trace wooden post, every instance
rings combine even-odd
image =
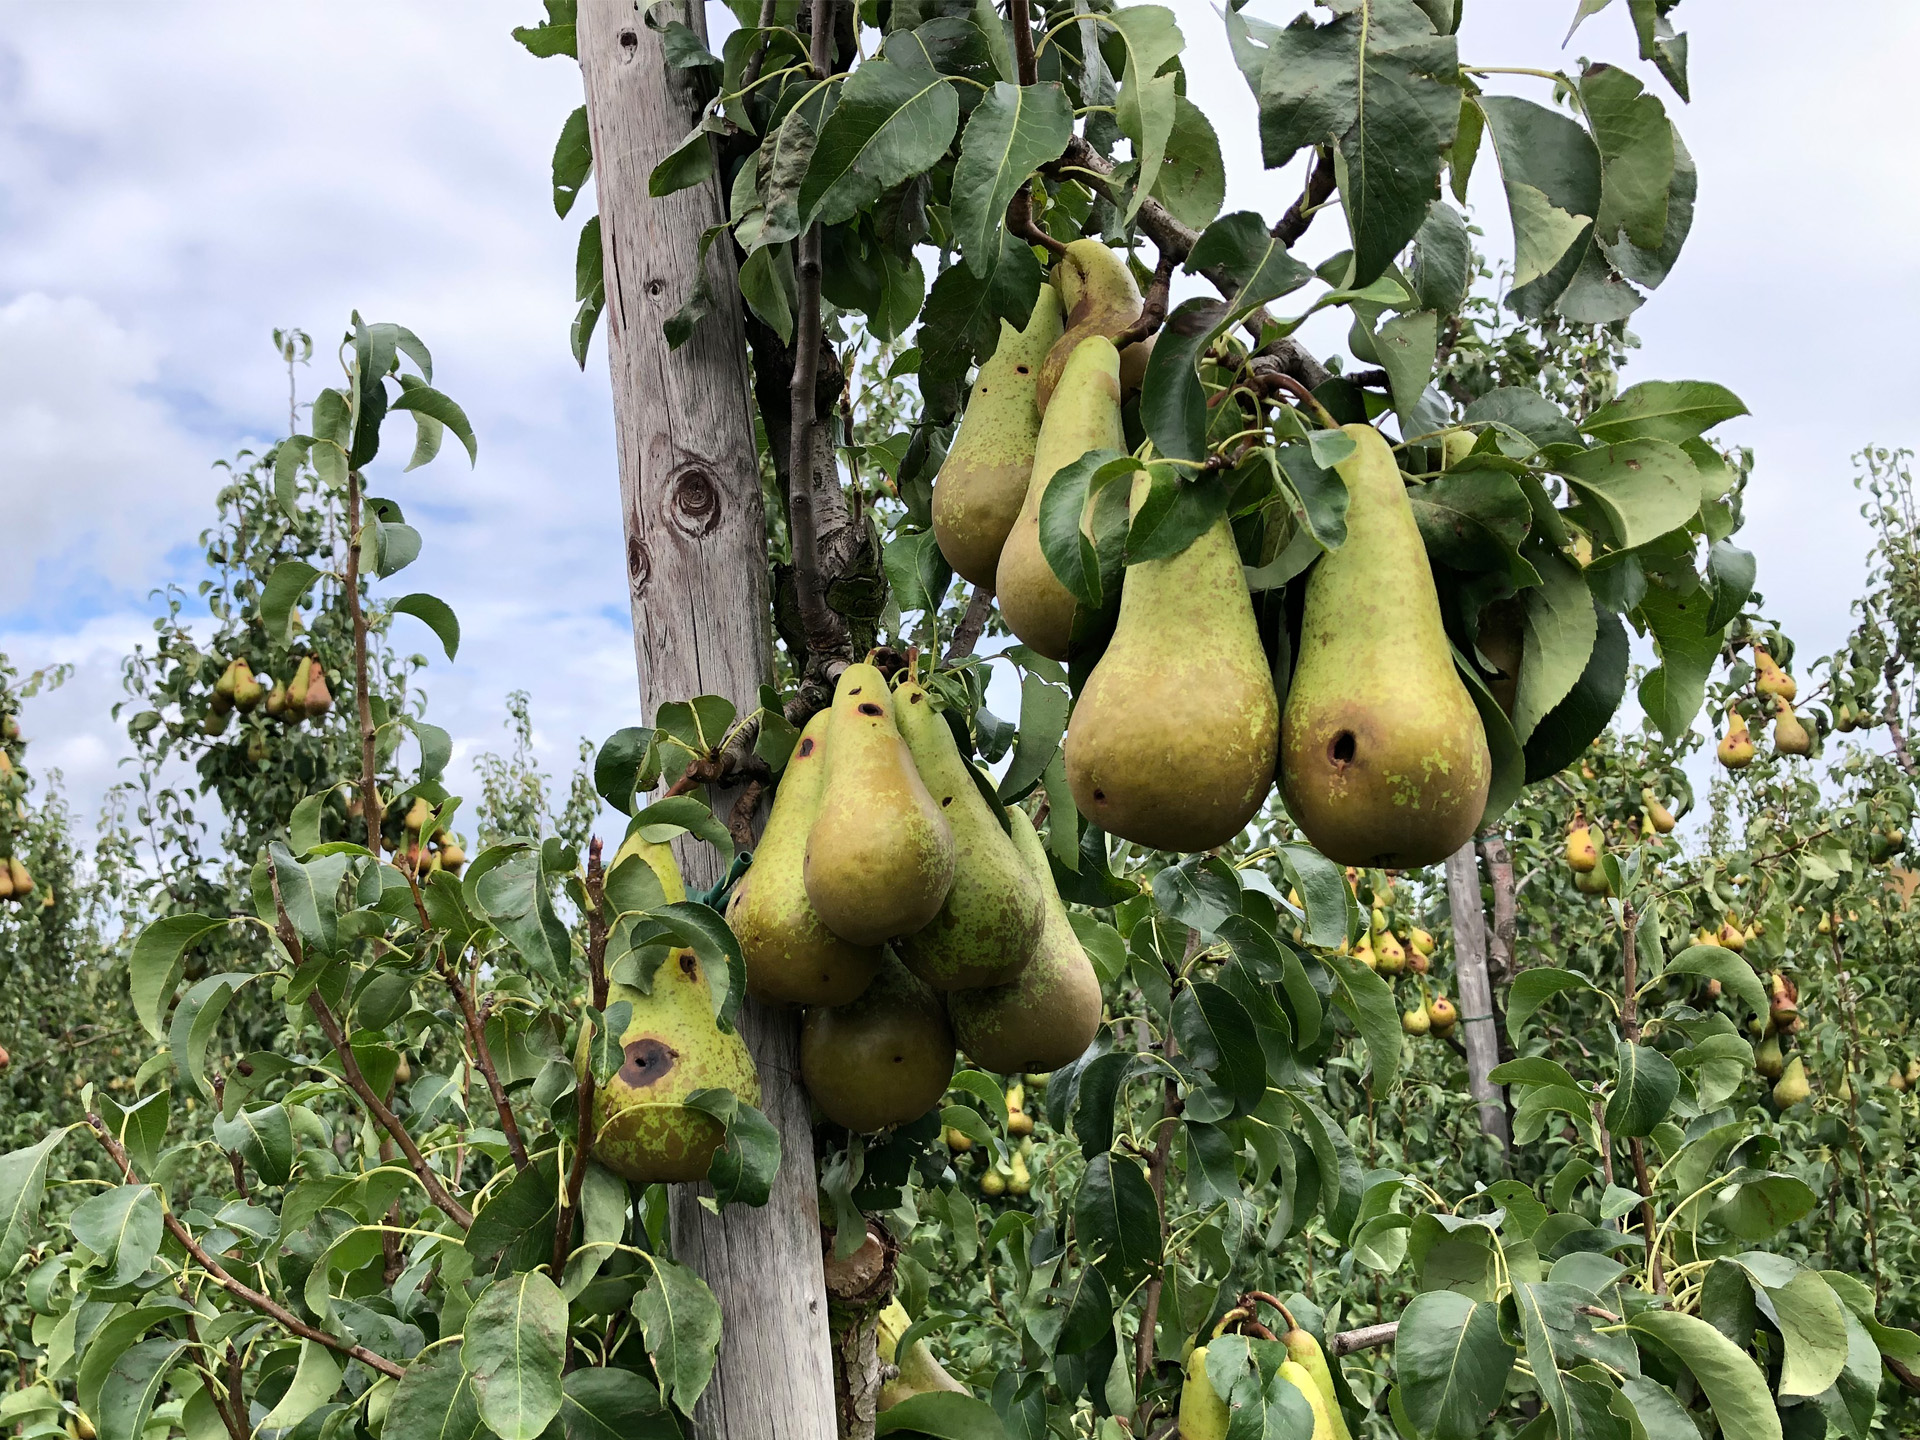
[[[1498,1040],[1488,968],[1488,939],[1475,846],[1471,839],[1446,860],[1446,873],[1452,923],[1463,1047],[1467,1054],[1470,1091],[1476,1101],[1483,1133],[1499,1141],[1503,1151],[1511,1147],[1503,1090],[1488,1077],[1499,1062]]]
[[[719,693],[750,712],[771,672],[767,551],[744,333],[731,248],[723,238],[708,250],[705,276],[715,304],[680,350],[669,351],[661,327],[695,288],[701,235],[726,217],[717,179],[659,199],[648,196],[648,173],[694,127],[699,104],[632,0],[579,0],[578,31],[602,232],[606,297],[604,320],[613,390],[626,559],[643,714],[665,701]],[[809,1106],[798,1078],[798,1018],[745,1004],[739,1024],[759,1066],[765,1112],[780,1134],[784,1157],[767,1206],[729,1209],[723,1219],[704,1210],[693,1187],[676,1187],[672,1204],[673,1251],[707,1280],[721,1304],[725,1326],[717,1371],[699,1407],[702,1431],[720,1439],[834,1440],[835,1411]],[[717,856],[706,846],[683,846],[680,858],[692,886],[718,880]],[[683,18],[704,40],[704,12],[694,4]]]

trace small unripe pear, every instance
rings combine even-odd
[[[1032,1178],[1023,1156],[1017,1152],[1012,1157],[1010,1173],[1007,1184],[1008,1193],[1015,1196],[1024,1196],[1031,1192]]]
[[[1570,831],[1566,843],[1565,852],[1568,865],[1576,873],[1590,873],[1598,866],[1600,857],[1590,826],[1578,822]]]
[[[1791,676],[1781,669],[1764,648],[1756,644],[1754,651],[1756,675],[1756,689],[1760,694],[1774,697],[1789,702],[1797,695],[1797,685]]]
[[[288,688],[285,682],[276,679],[272,689],[266,699],[264,708],[267,717],[285,720],[288,703]]]
[[[1742,769],[1754,759],[1755,749],[1746,721],[1734,707],[1729,707],[1728,714],[1729,719],[1727,732],[1718,745],[1717,754],[1722,765],[1730,769]]]
[[[290,715],[305,716],[308,690],[315,672],[315,664],[310,656],[299,661],[294,675],[287,687],[287,705]]]
[[[1778,1037],[1769,1036],[1755,1049],[1755,1072],[1768,1079],[1775,1080],[1780,1078],[1785,1065],[1785,1060]]]
[[[945,1132],[945,1142],[951,1151],[958,1154],[963,1154],[971,1151],[974,1147],[975,1142],[961,1130],[953,1127],[948,1127]]]
[[[1033,1134],[1035,1123],[1032,1117],[1023,1111],[1012,1111],[1009,1115],[1007,1128],[1010,1135],[1016,1137],[1023,1137]]]
[[[232,709],[230,703],[225,709],[210,708],[203,720],[201,728],[203,733],[209,736],[217,735],[223,732],[231,719]]]
[[[1424,1036],[1429,1033],[1432,1023],[1425,1006],[1417,1006],[1403,1013],[1401,1020],[1403,1031],[1410,1036]]]
[[[1812,736],[1784,697],[1776,697],[1776,710],[1774,726],[1774,746],[1777,753],[1799,757],[1810,755],[1812,748]]]
[[[238,685],[243,669],[243,661],[231,660],[214,684],[214,695],[231,703],[235,699]]]
[[[423,797],[416,796],[405,818],[404,824],[406,829],[416,835],[423,829],[433,812],[433,806]]]
[[[1811,1092],[1802,1057],[1796,1053],[1786,1063],[1782,1074],[1772,1090],[1773,1103],[1783,1111],[1808,1099]]]
[[[1718,943],[1725,948],[1738,952],[1744,951],[1746,943],[1746,933],[1730,918],[1723,922],[1718,933]]]
[[[1419,927],[1413,927],[1409,933],[1409,940],[1413,950],[1421,956],[1432,956],[1436,947],[1435,939],[1430,933]]]
[[[1644,787],[1641,792],[1646,815],[1656,832],[1663,834],[1671,833],[1677,823],[1675,816],[1661,801],[1651,787]]]
[[[1004,1195],[1008,1187],[1008,1177],[996,1169],[992,1169],[981,1176],[980,1188],[983,1195],[994,1198]]]

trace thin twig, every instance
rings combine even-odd
[[[1008,204],[1006,219],[1010,233],[1034,245],[1039,245],[1057,258],[1064,258],[1069,252],[1068,244],[1054,236],[1039,225],[1033,216],[1030,187],[1023,184]]]
[[[1393,1343],[1396,1337],[1399,1322],[1395,1321],[1359,1328],[1351,1331],[1339,1332],[1329,1337],[1326,1352],[1329,1358],[1336,1359],[1352,1353]]]
[[[1306,233],[1318,211],[1333,194],[1336,182],[1335,169],[1331,156],[1324,152],[1317,152],[1304,190],[1272,228],[1270,233],[1290,248]]]
[[[1634,1136],[1628,1141],[1637,1185],[1641,1198],[1641,1221],[1647,1249],[1650,1282],[1655,1295],[1665,1295],[1666,1287],[1657,1246],[1657,1227],[1652,1198],[1653,1190],[1642,1137]],[[1636,927],[1637,913],[1631,901],[1623,901],[1621,915],[1623,938],[1623,981],[1624,995],[1621,1013],[1622,1036],[1631,1044],[1638,1045],[1641,1035],[1637,1009],[1638,964]]]
[[[772,34],[764,33],[742,71],[739,89],[743,92],[752,88],[759,78],[772,43]],[[777,0],[761,0],[757,27],[764,32],[770,32],[777,19]]]
[[[459,1006],[466,1032],[492,1099],[517,1170],[524,1171],[530,1162],[521,1131],[484,1034],[484,1024],[456,962],[443,952],[440,957],[440,975]]]
[[[1171,278],[1179,260],[1170,251],[1163,250],[1159,253],[1155,269],[1140,312],[1133,324],[1116,336],[1113,343],[1118,351],[1154,335],[1164,322],[1168,307]]]
[[[591,1062],[577,1080],[578,1114],[575,1155],[558,1212],[550,1272],[556,1283],[561,1279],[571,1247],[573,1226],[591,1155],[596,1084]],[[604,878],[601,840],[596,836],[590,841],[585,880],[587,898],[588,941],[587,954],[590,977],[590,994],[595,1012],[603,1013],[607,1004],[608,986],[604,960],[608,934],[604,902]],[[567,1364],[572,1365],[573,1352],[569,1348]]]
[[[364,1347],[340,1339],[307,1324],[266,1295],[237,1280],[214,1259],[170,1209],[163,1209],[163,1223],[170,1234],[216,1283],[241,1302],[263,1314],[301,1338],[319,1343],[357,1360],[375,1372],[397,1379],[405,1373],[404,1368]],[[87,1121],[129,1184],[140,1184],[124,1148],[97,1114],[87,1113]]]

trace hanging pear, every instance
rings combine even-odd
[[[957,1043],[978,1067],[1001,1074],[1057,1069],[1082,1055],[1098,1031],[1102,1015],[1102,995],[1098,977],[1077,938],[1054,885],[1044,848],[1027,815],[1016,807],[1009,811],[1018,855],[1045,893],[1045,919],[1032,960],[1013,983],[989,989],[963,990],[947,995],[947,1006]]]
[[[1256,815],[1270,791],[1279,737],[1279,707],[1230,522],[1224,515],[1177,556],[1143,561],[1127,568],[1115,632],[1079,696],[1065,743],[1065,767],[1080,812],[1109,832],[1153,849],[1195,852],[1226,844]],[[1145,471],[1134,476],[1132,502],[1136,514],[1152,489]]]
[[[858,998],[879,968],[880,950],[848,943],[828,929],[807,898],[804,875],[807,840],[820,806],[833,710],[819,711],[802,730],[776,791],[773,807],[752,865],[735,890],[726,916],[741,945],[747,968],[748,993],[760,1002],[778,1005],[841,1005]]]
[[[332,705],[332,699],[323,668],[316,662],[305,694],[304,709],[308,718],[317,717],[329,711]]]
[[[1755,746],[1750,734],[1746,720],[1734,706],[1728,706],[1728,728],[1717,748],[1718,759],[1722,765],[1729,769],[1742,769],[1751,762],[1755,754]]]
[[[955,1055],[953,1036],[939,997],[890,954],[884,954],[878,974],[862,995],[848,1006],[809,1009],[802,1027],[800,1073],[811,1098],[829,1120],[859,1134],[877,1132],[916,1120],[937,1104],[951,1080]]]
[[[1046,912],[1043,888],[986,800],[945,719],[934,711],[928,691],[911,677],[894,692],[897,725],[919,775],[952,831],[954,848],[953,882],[938,913],[928,925],[904,937],[894,946],[901,960],[922,980],[940,992],[1008,984],[1026,970],[1041,936]]]
[[[1772,1090],[1772,1098],[1779,1109],[1786,1110],[1808,1099],[1811,1092],[1803,1060],[1800,1054],[1796,1053],[1787,1060],[1782,1073]]]
[[[1450,1034],[1458,1020],[1457,1008],[1449,998],[1443,995],[1437,995],[1428,1000],[1425,1007],[1432,1033],[1441,1039]]]
[[[290,719],[304,718],[306,711],[307,693],[315,668],[313,660],[309,657],[303,657],[298,664],[294,675],[287,687],[287,712]]]
[[[1789,702],[1797,696],[1797,685],[1792,676],[1785,672],[1762,646],[1756,643],[1754,647],[1754,661],[1756,673],[1756,689],[1760,694]]]
[[[1677,823],[1676,818],[1660,799],[1651,787],[1643,787],[1641,794],[1646,815],[1655,831],[1660,834],[1667,834],[1673,831]]]
[[[250,662],[244,659],[237,661],[238,670],[232,695],[235,706],[244,713],[252,711],[265,697],[266,691],[255,676]]]
[[[1037,394],[1041,364],[1063,328],[1060,304],[1055,287],[1042,285],[1025,329],[1017,330],[1004,319],[995,352],[979,369],[961,423],[933,485],[932,519],[938,547],[955,572],[974,585],[994,586],[1000,554],[1027,493],[1041,420]]]
[[[1768,1035],[1754,1051],[1755,1071],[1770,1080],[1779,1079],[1786,1064],[1778,1035]]]
[[[1030,481],[1016,521],[1004,544],[996,572],[995,588],[1004,621],[1017,637],[1036,651],[1052,659],[1064,660],[1068,655],[1075,609],[1075,599],[1054,574],[1041,549],[1039,529],[1040,503],[1054,474],[1096,448],[1120,451],[1126,448],[1121,412],[1117,353],[1109,339],[1095,334],[1079,343],[1061,375],[1054,401],[1046,410],[1036,443]]]
[[[1313,1415],[1312,1440],[1335,1440],[1336,1435],[1329,1412],[1329,1402],[1307,1369],[1292,1358],[1280,1362],[1278,1376],[1291,1385],[1306,1401]]]
[[[896,727],[893,703],[881,672],[869,663],[850,665],[839,679],[832,708],[831,737],[819,813],[808,835],[803,864],[804,889],[817,914],[833,933],[856,945],[869,946],[921,929],[939,913],[953,880],[955,857],[952,829],[927,790]]]
[[[1065,328],[1049,348],[1039,374],[1037,402],[1043,415],[1048,410],[1070,360],[1080,343],[1095,335],[1111,341],[1136,323],[1142,308],[1142,297],[1123,253],[1115,251],[1096,238],[1070,242],[1064,256],[1051,276],[1066,310]]]
[[[1575,873],[1590,873],[1599,865],[1600,856],[1591,829],[1582,819],[1576,816],[1576,822],[1570,829],[1566,843],[1565,852],[1568,865]]]
[[[633,1008],[621,1041],[625,1060],[608,1083],[597,1089],[594,1104],[594,1159],[632,1183],[697,1181],[706,1177],[713,1154],[725,1138],[722,1125],[711,1116],[684,1104],[689,1093],[704,1088],[729,1088],[745,1103],[758,1105],[761,1091],[755,1065],[740,1034],[721,1031],[714,1016],[711,993],[699,961],[691,950],[674,950],[655,972],[649,993],[616,982],[609,987],[609,1004],[624,1000]]]
[[[216,681],[213,693],[218,700],[231,704],[235,700],[239,681],[243,668],[242,662],[236,659],[230,661]]]
[[[1812,736],[1784,696],[1775,696],[1776,710],[1773,735],[1775,752],[1779,754],[1800,757],[1810,755],[1812,748]]]
[[[925,1338],[917,1338],[904,1357],[898,1353],[898,1345],[912,1324],[912,1319],[897,1299],[891,1299],[880,1312],[876,1337],[876,1349],[883,1365],[895,1367],[899,1374],[882,1384],[878,1398],[878,1409],[883,1412],[914,1395],[941,1391],[968,1394],[967,1388],[947,1372],[933,1356]]]
[[[1431,1022],[1424,1005],[1412,1007],[1401,1015],[1401,1025],[1403,1032],[1410,1036],[1419,1037],[1427,1036],[1431,1028]]]
[[[1230,1410],[1214,1388],[1206,1371],[1207,1345],[1196,1345],[1187,1356],[1177,1418],[1179,1440],[1225,1440],[1230,1422]]]
[[[286,682],[276,679],[272,688],[266,699],[264,707],[265,713],[270,718],[284,720],[286,716],[288,697],[288,687]]]
[[[1318,562],[1308,578],[1299,652],[1282,720],[1281,773],[1289,812],[1317,849],[1337,863],[1409,868],[1441,861],[1470,837],[1485,807],[1492,766],[1479,712],[1455,669],[1424,547],[1391,448],[1372,426],[1344,426],[1357,450],[1336,467],[1350,491],[1346,542]]]

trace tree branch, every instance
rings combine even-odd
[[[163,1223],[170,1234],[205,1272],[229,1294],[304,1339],[320,1343],[360,1362],[376,1373],[398,1379],[405,1368],[357,1344],[351,1344],[309,1325],[266,1295],[235,1279],[213,1258],[169,1208],[163,1208]],[[89,1112],[85,1118],[129,1184],[140,1184],[124,1148],[97,1114]]]
[[[1029,5],[1028,0],[1008,0],[1018,83],[1024,87],[1037,84],[1037,67]]]
[[[550,1272],[556,1283],[561,1279],[570,1250],[573,1226],[591,1155],[596,1082],[591,1063],[577,1079],[578,1113],[575,1155],[558,1211]],[[604,961],[608,932],[604,909],[604,873],[602,869],[602,841],[596,836],[590,841],[586,875],[588,937],[587,954],[590,978],[590,997],[595,1011],[603,1013],[607,1005],[608,983]],[[568,1351],[568,1365],[572,1363],[572,1349]]]
[[[461,1011],[464,1027],[492,1099],[517,1170],[525,1171],[530,1162],[511,1102],[500,1079],[484,1033],[484,1023],[477,1010],[468,987],[460,974],[457,961],[443,953],[440,958],[440,973]]]
[[[988,586],[975,585],[965,611],[955,630],[948,648],[941,663],[949,668],[971,655],[993,611],[994,593]]]
[[[1336,1333],[1330,1337],[1326,1349],[1329,1358],[1339,1358],[1352,1353],[1393,1343],[1397,1335],[1398,1321],[1364,1327],[1350,1331]]]
[[[1269,233],[1289,247],[1293,246],[1309,228],[1318,210],[1333,194],[1336,181],[1335,168],[1330,155],[1318,151],[1305,188]]]
[[[1144,298],[1141,311],[1134,323],[1114,338],[1115,350],[1121,350],[1156,333],[1164,322],[1168,308],[1171,277],[1178,263],[1172,252],[1163,249],[1159,254],[1151,282]]]
[[[1652,1198],[1652,1186],[1642,1137],[1630,1137],[1629,1145],[1637,1186],[1642,1198],[1640,1210],[1647,1251],[1650,1282],[1655,1295],[1665,1295],[1666,1287],[1657,1246],[1657,1227]],[[1623,1036],[1630,1043],[1638,1045],[1641,1034],[1637,1010],[1637,913],[1631,900],[1622,901],[1621,920],[1623,935],[1623,997],[1621,1020]]]
[[[363,815],[366,824],[367,848],[378,859],[381,853],[380,836],[383,812],[377,781],[377,733],[372,716],[369,684],[368,629],[359,589],[359,566],[361,531],[361,478],[357,470],[348,470],[348,546],[344,583],[353,640],[355,709],[360,741],[361,774],[359,782]],[[316,654],[314,664],[320,664]]]

